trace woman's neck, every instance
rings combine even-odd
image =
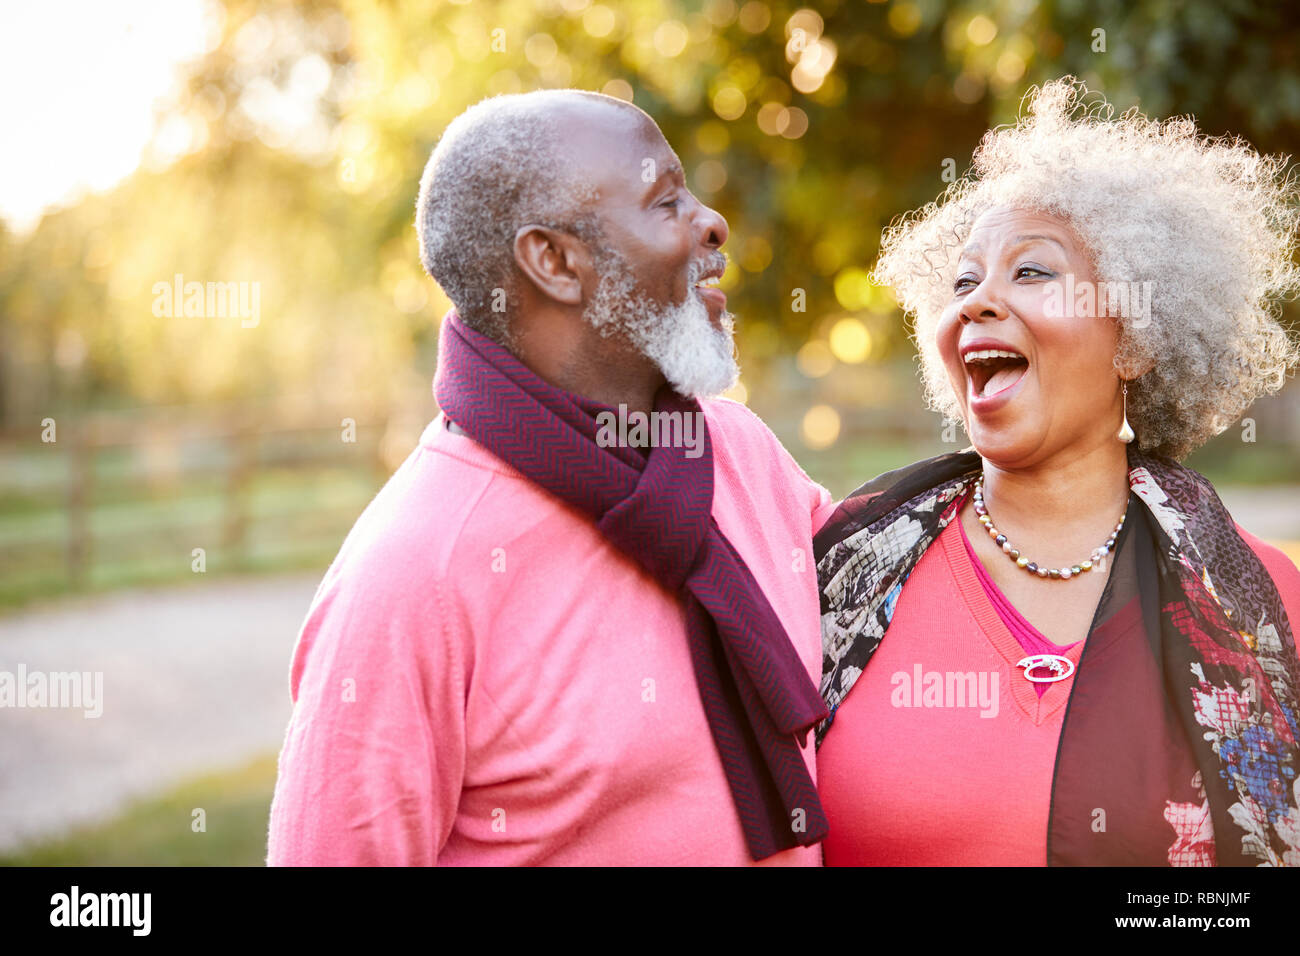
[[[984,459],[984,503],[997,527],[1023,551],[1031,551],[1036,560],[1072,562],[1101,544],[1126,508],[1129,494],[1127,446],[1113,439],[1083,451],[1064,452],[1030,468],[1004,469]]]

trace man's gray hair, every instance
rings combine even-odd
[[[578,90],[546,90],[495,96],[470,107],[448,125],[424,169],[415,215],[422,264],[451,300],[465,324],[508,347],[512,342],[510,323],[519,273],[514,260],[514,237],[520,226],[535,223],[568,231],[592,243],[601,237],[599,221],[591,204],[595,198],[594,185],[582,182],[574,163],[565,159],[556,121],[558,109],[581,97],[627,105],[610,97]]]

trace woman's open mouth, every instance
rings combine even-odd
[[[1029,367],[1029,361],[1017,351],[1005,348],[974,348],[963,352],[963,359],[968,377],[971,399],[990,399],[1012,388],[1023,378]]]

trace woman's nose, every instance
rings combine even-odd
[[[994,320],[1005,318],[1007,313],[996,290],[992,288],[992,280],[986,279],[968,294],[963,301],[959,313],[960,320],[965,324],[977,320]]]

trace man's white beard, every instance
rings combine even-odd
[[[702,267],[692,263],[686,300],[679,305],[657,306],[646,296],[636,290],[628,263],[618,255],[607,251],[597,267],[601,277],[595,294],[585,313],[586,320],[603,335],[622,334],[639,351],[658,367],[671,387],[685,397],[698,399],[718,395],[736,383],[739,371],[734,355],[732,316],[724,311],[720,329],[712,325],[707,308],[694,288]]]

